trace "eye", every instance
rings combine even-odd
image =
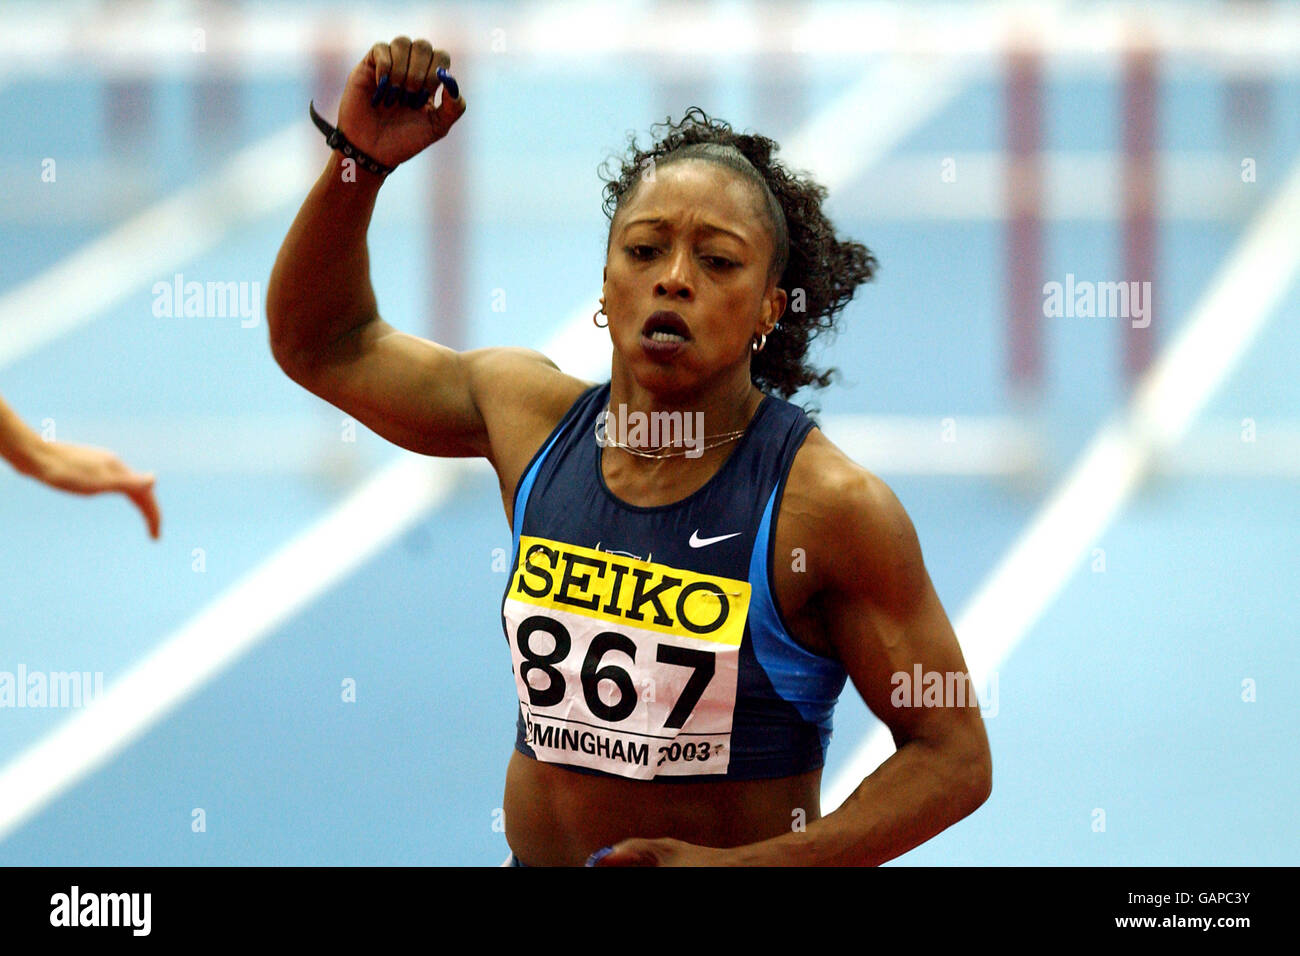
[[[716,268],[724,269],[736,266],[737,264],[731,261],[718,256],[706,257],[706,261],[713,263]]]
[[[654,247],[643,245],[634,245],[625,247],[625,251],[635,259],[644,259],[649,257],[649,254],[655,251]]]

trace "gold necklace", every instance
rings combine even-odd
[[[678,450],[648,452],[606,437],[604,441],[605,446],[618,448],[638,457],[653,459],[664,459],[688,455],[692,449],[688,448]],[[735,433],[728,433],[723,436],[711,436],[720,440],[710,443],[706,443],[699,450],[699,454],[711,449],[736,440],[744,433],[745,429],[741,429]],[[659,446],[663,448],[670,446]],[[598,437],[597,442],[601,443]]]
[[[606,432],[602,438],[599,425],[609,417],[608,405],[605,412],[599,416],[593,433],[598,445],[619,448],[635,456],[650,459],[664,459],[687,456],[692,449],[686,448],[680,451],[672,450],[665,453],[662,449],[672,446],[657,446],[657,451],[646,451],[610,438]],[[705,444],[699,450],[697,457],[706,451],[734,441],[743,435],[748,429],[748,424],[733,431],[704,437]],[[717,439],[709,444],[709,439]]]

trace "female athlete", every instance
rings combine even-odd
[[[297,216],[277,257],[267,295],[273,357],[293,380],[405,449],[436,456],[484,456],[496,470],[516,552],[501,612],[519,697],[519,720],[504,802],[507,841],[522,865],[742,865],[880,864],[923,842],[978,808],[991,791],[991,757],[977,702],[899,696],[899,675],[967,676],[962,652],[925,568],[913,524],[885,483],[844,456],[788,398],[799,388],[830,380],[804,363],[808,344],[871,276],[876,262],[862,244],[839,241],[820,207],[826,190],[773,161],[774,143],[691,111],[647,151],[635,148],[605,190],[610,225],[601,305],[612,344],[611,380],[599,385],[570,377],[543,355],[520,347],[456,351],[398,331],[380,319],[368,272],[366,234],[384,173],[446,136],[467,105],[445,73],[451,58],[425,41],[400,37],[374,46],[349,75],[339,110],[339,131],[350,144],[334,152]],[[847,679],[892,733],[897,749],[836,811],[821,817],[818,796],[833,707]]]

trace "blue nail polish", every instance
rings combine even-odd
[[[390,85],[386,92],[383,105],[386,107],[392,107],[398,100],[399,94],[403,92],[400,88]]]
[[[376,91],[372,97],[371,103],[372,107],[377,107],[382,99],[389,85],[389,75],[384,75],[379,82]]]
[[[427,90],[423,90],[416,94],[415,95],[415,101],[410,105],[414,108],[422,108],[428,101],[431,95],[431,91]]]
[[[436,74],[452,97],[454,99],[459,97],[458,85],[455,79],[442,67],[437,67]]]
[[[591,855],[587,860],[585,864],[586,867],[594,867],[609,854],[613,852],[613,847],[604,847]]]

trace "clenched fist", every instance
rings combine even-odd
[[[399,36],[390,43],[376,43],[349,75],[339,109],[338,127],[353,145],[385,165],[396,166],[445,136],[457,119],[465,112],[467,102],[444,85],[438,104],[434,104],[434,94],[442,81],[437,74],[437,68],[450,69],[451,58],[445,51],[437,50],[426,40]]]

